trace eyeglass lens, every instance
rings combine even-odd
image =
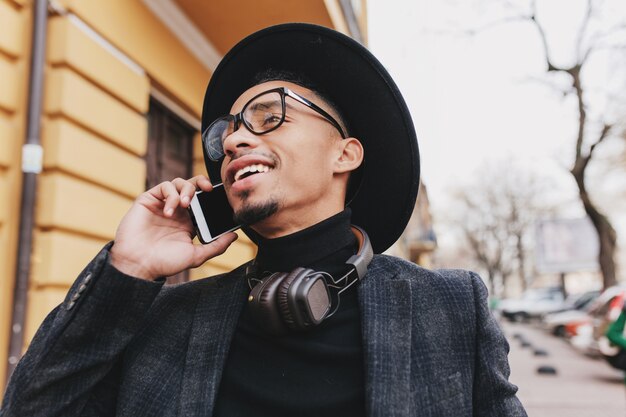
[[[243,119],[247,126],[255,133],[259,134],[264,133],[277,127],[282,121],[284,117],[282,100],[280,92],[269,92],[258,97],[247,105],[243,113]]]
[[[276,91],[270,91],[255,98],[245,106],[241,114],[247,129],[256,134],[262,134],[277,128],[284,121],[284,109],[283,100],[280,93]],[[202,135],[205,148],[210,159],[216,161],[220,159],[224,156],[223,143],[227,137],[235,131],[235,117],[231,115],[218,119],[209,126]]]

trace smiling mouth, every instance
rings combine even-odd
[[[253,175],[262,173],[266,173],[272,170],[270,166],[262,164],[252,164],[241,169],[236,172],[234,176],[234,182],[241,180]]]

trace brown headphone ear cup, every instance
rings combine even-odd
[[[313,270],[300,267],[295,269],[282,280],[277,290],[277,301],[278,307],[284,322],[289,329],[303,329],[306,325],[301,316],[297,310],[297,306],[293,297],[289,295],[291,289],[295,286],[299,285],[299,281],[307,277]]]
[[[325,277],[330,274],[300,267],[290,272],[277,272],[260,280],[251,290],[249,298],[249,307],[256,322],[272,334],[281,335],[287,333],[288,329],[302,330],[318,324],[328,317],[333,305],[331,294]],[[356,226],[351,226],[359,242],[359,251],[347,260],[346,264],[351,265],[353,269],[341,279],[348,279],[351,275],[354,280],[347,285],[352,285],[363,277],[374,254],[367,233]],[[248,277],[248,284],[252,283]],[[247,276],[250,270],[246,269]]]
[[[265,309],[269,306],[273,305],[274,301],[274,297],[277,289],[282,279],[285,274],[281,273],[275,273],[265,278],[264,278],[258,286],[259,289],[256,295],[257,301],[259,305]]]
[[[250,294],[250,307],[253,313],[253,316],[258,325],[264,328],[269,332],[277,335],[286,333],[287,329],[282,319],[278,309],[276,293],[280,284],[287,274],[283,273],[275,273],[263,279],[253,288]]]

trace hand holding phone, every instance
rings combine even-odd
[[[194,227],[188,213],[188,209],[197,189],[205,191],[207,195],[213,194],[210,179],[201,175],[187,180],[179,178],[161,183],[138,196],[130,209],[119,224],[111,251],[110,263],[119,270],[134,277],[151,280],[161,277],[174,275],[184,270],[200,266],[208,260],[223,253],[238,236],[233,233],[229,233],[207,245],[198,245],[193,243]]]
[[[236,224],[233,219],[233,211],[228,201],[223,184],[214,185],[211,192],[197,191],[192,199],[189,207],[189,211],[199,239],[203,244],[207,244],[218,238],[224,234],[238,229],[240,225]]]

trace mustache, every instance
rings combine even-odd
[[[243,150],[239,152],[238,152],[231,157],[230,162],[236,161],[238,159],[245,156],[251,155],[255,155],[262,156],[271,160],[275,166],[278,162],[278,158],[272,153],[254,150]]]

